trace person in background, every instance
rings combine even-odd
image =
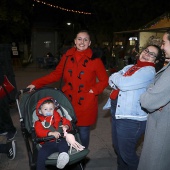
[[[98,56],[93,53],[90,47],[91,41],[89,32],[86,30],[80,30],[77,34],[74,40],[75,46],[68,50],[62,57],[60,61],[55,70],[48,75],[33,81],[27,88],[30,88],[30,92],[35,88],[40,88],[46,85],[60,80],[61,78],[64,82],[62,89],[63,93],[68,97],[72,104],[77,118],[77,125],[79,129],[80,138],[82,142],[82,145],[88,148],[89,144],[90,136],[90,129],[91,125],[95,124],[97,119],[98,107],[98,95],[103,92],[104,88],[108,87],[108,76],[104,66],[101,60]]]
[[[170,88],[169,84],[170,80],[170,63],[168,63],[168,64],[158,71],[156,75],[155,80],[148,88],[146,92],[141,95],[140,100],[141,106],[148,112],[148,116],[145,134],[144,142],[138,168],[138,170],[168,170],[170,167],[170,146],[169,148],[170,137]],[[167,30],[163,36],[162,44],[161,47],[165,54],[165,58],[168,60],[170,59],[170,30]]]
[[[156,73],[155,68],[155,61],[159,59],[162,55],[162,51],[157,45],[152,45],[145,48],[141,53],[135,65],[130,65],[126,66],[121,70],[113,74],[109,78],[109,84],[113,89],[113,90],[110,96],[111,100],[111,105],[112,127],[112,139],[115,151],[116,151],[117,155],[118,170],[137,170],[139,159],[136,153],[136,146],[138,141],[145,131],[146,122],[147,118],[147,113],[141,108],[139,100],[141,94],[145,92],[148,85],[154,81],[155,73]]]
[[[9,98],[7,95],[2,98],[0,95],[0,135],[6,135],[7,139],[8,140],[12,140],[14,139],[16,134],[17,134],[17,131],[13,124],[12,117],[11,119],[10,113],[9,102]],[[4,80],[4,74],[3,63],[4,62],[0,61],[0,87],[3,84]]]

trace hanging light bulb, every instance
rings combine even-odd
[[[43,1],[38,0],[34,0],[35,2],[44,4],[45,5],[55,8],[65,11],[70,12],[82,14],[86,15],[90,15],[93,14],[89,12],[77,11],[68,9],[58,6],[47,3]]]

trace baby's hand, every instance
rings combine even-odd
[[[63,132],[68,130],[69,129],[68,125],[62,125],[59,127],[62,127],[63,131]]]
[[[50,132],[49,131],[48,136],[53,136],[57,139],[62,135],[58,132],[56,131],[54,132]]]
[[[90,88],[89,93],[94,93],[92,89],[91,90]]]

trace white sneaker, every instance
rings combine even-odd
[[[69,161],[69,157],[68,153],[64,152],[63,152],[61,153],[60,153],[57,160],[57,165],[55,166],[59,169],[63,169]]]

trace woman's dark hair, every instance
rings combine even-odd
[[[84,32],[88,34],[90,38],[91,36],[91,35],[89,31],[87,30],[80,30],[76,33],[75,38],[76,38],[78,34]]]
[[[168,29],[164,32],[169,35],[167,37],[169,41],[170,41],[170,29]]]
[[[156,45],[148,45],[147,47],[151,46],[155,47],[158,51],[156,58],[155,65],[156,72],[158,72],[164,65],[165,59],[164,54],[160,47]]]
[[[156,58],[156,60],[160,60],[158,59],[162,58],[163,55],[164,57],[163,52],[159,46],[155,45],[148,45],[146,48],[150,46],[152,46],[156,48],[158,52]]]

